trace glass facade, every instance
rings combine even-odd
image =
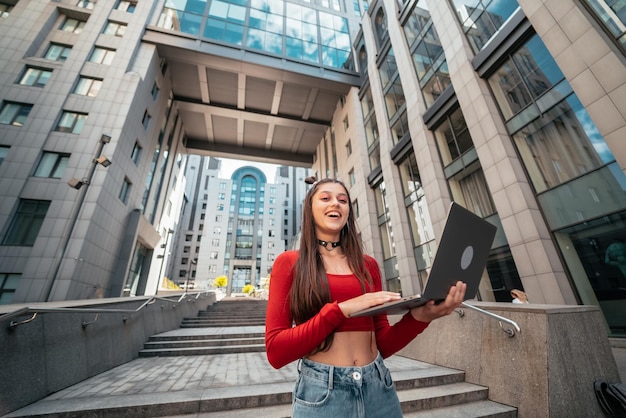
[[[513,13],[519,6],[516,0],[503,0],[499,1],[485,0],[450,0],[456,11],[459,20],[474,52],[480,51],[503,24]]]
[[[626,228],[623,209],[626,205],[626,177],[614,161],[613,155],[593,122],[539,37],[535,36],[513,52],[489,80],[498,104],[530,180],[537,194],[539,204],[556,241],[582,302],[586,304],[599,304],[603,310],[613,333],[626,333],[626,277],[622,252]]]
[[[243,167],[234,172],[230,202],[230,214],[224,260],[224,269],[223,273],[232,279],[228,286],[228,292],[242,292],[243,287],[249,284],[254,285],[260,282],[261,274],[261,262],[263,250],[263,243],[271,240],[264,240],[264,236],[273,236],[277,232],[266,227],[263,222],[264,206],[269,202],[265,200],[266,183],[265,175],[257,169],[250,167]],[[276,223],[276,219],[270,216],[270,223]],[[236,224],[236,231],[232,226]],[[217,235],[221,235],[221,231]]]
[[[410,49],[415,70],[426,106],[430,107],[451,83],[444,52],[437,33],[433,25],[429,10],[425,1],[419,0],[403,26],[405,36]]]
[[[379,69],[379,74],[383,89],[383,94],[388,118],[391,125],[396,125],[394,131],[395,135],[392,135],[392,140],[394,144],[408,131],[407,124],[402,122],[406,119],[406,101],[394,54],[393,49],[389,49]],[[399,133],[400,137],[397,136]]]
[[[445,173],[453,200],[479,216],[487,219],[502,229],[501,223],[496,211],[495,205],[476,152],[471,136],[461,109],[458,108],[450,112],[435,130],[435,134]],[[479,298],[485,300],[510,301],[509,289],[517,289],[524,290],[507,242],[503,234],[496,238],[490,252],[486,272],[479,288]]]
[[[434,242],[435,237],[426,198],[420,176],[415,156],[411,151],[404,160],[398,166],[401,180],[405,206],[410,225],[410,229],[414,252],[415,260],[418,270],[420,285],[420,289],[424,288],[427,276],[426,269],[432,265],[435,247]]]
[[[348,21],[345,17],[309,6],[280,0],[166,0],[157,25],[163,28],[177,31],[211,41],[233,45],[250,50],[254,50],[294,60],[337,69],[352,69],[351,41]],[[331,10],[339,9],[338,3],[319,4]]]
[[[401,286],[399,278],[399,273],[396,256],[396,251],[392,224],[389,211],[389,207],[386,198],[386,188],[385,183],[383,180],[374,188],[376,207],[378,219],[378,224],[383,252],[384,264],[384,277],[386,281],[387,290],[392,291],[401,292]]]

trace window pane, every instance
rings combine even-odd
[[[9,103],[4,103],[0,111],[0,124],[5,124],[17,126],[23,126],[24,123],[30,112],[32,108],[32,105],[16,103]]]
[[[50,204],[50,201],[21,200],[7,232],[2,243],[6,245],[32,246],[36,239]]]
[[[35,176],[42,177],[49,177],[53,170],[56,164],[58,155],[53,153],[44,153],[38,166],[34,174]]]
[[[554,107],[541,118],[529,124],[513,137],[523,159],[534,185],[538,192],[554,187],[571,179],[595,169],[614,159],[604,140],[575,95],[571,95],[567,100]]]
[[[539,37],[535,35],[526,45],[513,55],[513,59],[530,90],[534,98],[538,97],[551,87],[564,78],[564,77],[558,66]]]
[[[0,165],[6,157],[10,148],[11,147],[5,146],[0,146]]]

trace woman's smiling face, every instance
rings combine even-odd
[[[312,211],[317,238],[326,241],[339,241],[340,233],[347,222],[350,210],[349,203],[349,198],[346,190],[341,184],[329,182],[320,185],[318,190],[314,194],[312,200]]]

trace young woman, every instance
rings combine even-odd
[[[426,328],[432,320],[451,313],[463,301],[466,285],[460,282],[451,288],[446,300],[436,305],[432,301],[421,307],[412,309],[391,327],[385,314],[350,319],[351,314],[363,309],[400,298],[398,293],[383,291],[379,268],[374,259],[363,254],[348,192],[342,182],[332,179],[325,179],[313,184],[304,201],[301,242],[299,251],[287,251],[276,258],[272,268],[266,322],[266,349],[268,360],[273,367],[279,368],[298,359],[299,376],[293,394],[293,417],[378,417],[393,418],[402,416],[399,400],[389,372],[382,360],[401,349]]]

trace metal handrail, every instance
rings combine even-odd
[[[11,330],[20,325],[26,324],[32,321],[41,313],[65,313],[69,312],[76,313],[95,313],[96,315],[92,321],[82,321],[83,328],[95,322],[98,318],[99,314],[110,313],[119,313],[130,314],[130,318],[135,313],[139,312],[149,305],[154,303],[158,300],[173,303],[173,307],[188,297],[193,295],[185,292],[176,300],[156,296],[152,296],[143,303],[137,309],[114,309],[94,308],[46,307],[24,307],[0,316],[0,323],[12,320],[8,327]],[[188,299],[189,301],[194,302],[204,295],[210,293],[209,291],[196,293],[195,296]],[[22,321],[13,321],[12,319],[23,316],[30,313],[34,314],[29,318]],[[125,322],[129,319],[125,316],[121,319]]]
[[[510,337],[514,337],[517,333],[521,333],[521,329],[519,325],[514,321],[509,319],[493,313],[482,309],[462,301],[462,306],[476,311],[480,313],[488,316],[498,320],[499,325],[503,332],[504,332]],[[462,309],[458,309],[457,312],[462,318],[464,316],[464,312]],[[509,325],[511,327],[505,328],[502,324],[503,322]]]

